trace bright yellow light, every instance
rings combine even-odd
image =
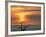
[[[15,14],[19,17],[19,21],[21,22],[25,22],[24,21],[25,14],[23,13],[19,13]]]
[[[22,22],[26,21],[25,20],[25,16],[30,14],[32,13],[25,12],[27,13],[21,12],[22,13],[19,12],[14,15],[17,15],[19,17],[19,21]]]

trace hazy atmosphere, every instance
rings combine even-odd
[[[35,30],[40,30],[41,28],[41,7],[37,6],[11,6],[11,31],[22,31]]]

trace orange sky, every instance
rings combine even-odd
[[[21,6],[16,7],[12,6],[14,7],[11,7],[11,13],[12,19],[14,16],[15,20],[13,18],[12,21],[13,25],[15,21],[15,23],[20,22],[25,22],[26,24],[26,22],[30,23],[30,20],[26,17],[27,15],[34,16],[40,16],[41,14],[40,10],[39,12],[40,8],[41,7],[19,7]],[[27,10],[31,10],[32,11],[27,11]],[[36,21],[38,24],[39,22],[38,20],[38,22]],[[35,23],[34,21],[33,23]],[[36,11],[35,12],[35,10],[36,10]]]

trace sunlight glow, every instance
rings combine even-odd
[[[19,21],[22,22],[26,21],[25,20],[25,16],[28,15],[32,14],[27,12],[27,13],[20,12],[22,13],[19,12],[19,13],[14,14],[19,17]]]

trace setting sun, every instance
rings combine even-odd
[[[16,26],[16,23],[20,23],[23,22],[25,24],[30,23],[34,24],[30,21],[32,20],[30,17],[33,16],[40,16],[41,14],[39,10],[40,10],[40,7],[31,7],[33,6],[29,7],[25,7],[15,6],[17,7],[12,6],[11,11],[12,12],[11,15],[13,19],[12,18],[12,24],[15,24]],[[30,16],[29,19],[28,16]],[[13,18],[13,17],[14,17],[15,18]]]

